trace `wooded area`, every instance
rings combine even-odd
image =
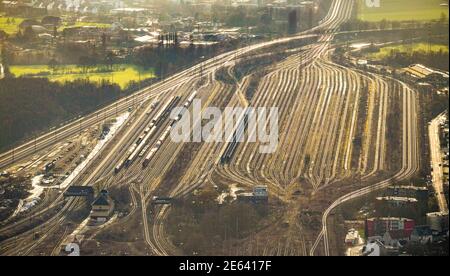
[[[54,83],[42,78],[5,78],[0,81],[0,149],[4,149],[19,141],[51,126],[56,125],[66,120],[93,110],[97,107],[118,98],[122,92],[119,86],[104,82],[99,84],[94,84],[84,80],[73,81],[62,84]]]

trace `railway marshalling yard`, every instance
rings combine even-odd
[[[151,203],[153,196],[166,196],[180,200],[191,197],[201,191],[234,185],[247,189],[260,185],[267,185],[269,190],[269,216],[253,232],[225,244],[213,245],[205,251],[209,254],[270,255],[342,255],[342,238],[335,233],[339,219],[334,212],[342,204],[389,186],[394,181],[407,180],[415,175],[419,168],[418,104],[415,91],[403,82],[335,63],[332,58],[334,48],[333,39],[341,24],[351,17],[353,6],[352,1],[335,0],[319,26],[294,36],[247,46],[218,56],[153,85],[98,111],[69,123],[14,149],[14,162],[10,151],[0,156],[0,167],[13,171],[27,163],[36,155],[51,161],[48,155],[72,139],[82,139],[83,130],[89,144],[97,139],[100,125],[107,119],[129,114],[113,136],[72,180],[71,185],[84,185],[109,190],[116,203],[117,215],[103,226],[80,228],[87,216],[82,199],[62,199],[61,189],[46,189],[39,204],[27,211],[5,220],[0,227],[0,255],[59,255],[64,242],[78,233],[82,254],[180,255],[194,252],[183,252],[169,232],[172,206],[153,207]],[[229,145],[225,143],[173,143],[165,133],[174,123],[170,117],[160,116],[172,101],[179,106],[189,102],[195,90],[195,98],[201,99],[203,106],[279,107],[279,146],[273,154],[260,154],[259,143],[239,143],[226,162],[220,162]],[[129,163],[130,149],[144,133],[146,146]],[[76,146],[69,153],[82,151]],[[72,165],[61,165],[69,171]]]

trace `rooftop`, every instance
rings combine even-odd
[[[392,186],[388,188],[391,189],[404,189],[411,190],[421,191],[425,191],[429,190],[425,187],[408,186]]]
[[[447,216],[450,214],[447,212],[435,212],[433,213],[427,213],[427,217],[442,217]]]
[[[107,191],[103,191],[105,190],[101,191],[99,195],[95,200],[92,205],[95,206],[107,206],[111,205],[111,201],[108,195]]]
[[[450,78],[449,77],[448,73],[446,73],[432,69],[421,64],[415,64],[403,69],[404,72],[413,76],[417,78],[422,79],[427,77],[433,74],[437,74],[441,75],[446,78]]]
[[[370,218],[366,220],[371,221],[377,220],[382,221],[401,221],[405,222],[410,221],[410,222],[414,221],[414,220],[407,218],[391,217],[382,217],[378,218]]]
[[[403,197],[388,196],[384,197],[377,197],[376,199],[380,201],[387,201],[404,202],[418,202],[417,199],[413,198]]]
[[[82,196],[93,195],[94,193],[94,191],[92,187],[84,186],[70,186],[66,191],[64,194],[64,196]]]

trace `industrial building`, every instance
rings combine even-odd
[[[436,87],[439,88],[444,86],[448,87],[449,79],[449,74],[446,72],[444,72],[427,67],[421,64],[414,64],[399,71],[408,79],[415,82],[423,82],[431,84]]]
[[[65,198],[70,197],[92,197],[94,194],[94,190],[92,187],[86,186],[70,186],[63,194]]]
[[[268,187],[266,186],[256,186],[253,188],[253,192],[241,193],[237,195],[237,200],[240,202],[261,203],[267,203],[268,201]]]
[[[366,220],[366,234],[367,238],[375,236],[382,236],[388,231],[403,230],[411,234],[415,226],[415,221],[411,219],[405,218],[386,217],[384,218],[370,218]]]
[[[386,196],[395,197],[401,197],[414,198],[418,200],[419,201],[425,200],[425,202],[428,198],[429,193],[428,188],[424,187],[408,186],[392,186],[388,188]]]
[[[404,197],[390,196],[386,196],[384,197],[378,197],[376,198],[377,202],[377,204],[382,205],[386,205],[390,207],[399,207],[415,205],[417,204],[418,200],[414,198]]]
[[[110,197],[107,191],[106,190],[102,190],[98,196],[92,204],[92,209],[90,215],[90,223],[103,223],[107,221],[111,216],[113,214],[114,208],[114,202]]]

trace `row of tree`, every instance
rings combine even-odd
[[[423,64],[439,69],[444,70],[448,70],[449,66],[449,55],[448,51],[444,51],[441,49],[438,51],[429,51],[421,50],[406,52],[401,51],[397,50],[393,50],[385,57],[383,61],[389,64],[395,65],[401,67],[405,67],[411,64],[415,63],[419,63]]]
[[[413,28],[417,29],[424,28],[428,29],[434,34],[442,34],[448,27],[448,19],[446,14],[442,13],[439,19],[430,22],[424,21],[417,21],[413,20],[407,21],[389,20],[383,19],[379,21],[366,21],[358,19],[353,19],[346,22],[341,25],[341,31],[350,31],[373,30],[377,29],[382,30],[397,29],[401,28],[408,29]]]
[[[152,67],[159,76],[164,76],[177,70],[193,64],[203,59],[205,59],[234,48],[238,45],[239,41],[233,40],[235,41],[224,42],[207,46],[195,45],[192,44],[188,47],[164,47],[160,44],[158,47],[148,46],[136,48],[130,56],[130,62],[147,68]]]
[[[99,106],[112,101],[120,96],[121,92],[120,87],[106,82],[99,84],[95,84],[91,83],[86,80],[79,80],[62,84],[50,82],[49,80],[38,78],[5,78],[0,81],[0,149],[4,149],[21,140],[27,137],[32,137],[33,134],[46,129],[53,125],[56,125],[66,120],[93,110]]]

